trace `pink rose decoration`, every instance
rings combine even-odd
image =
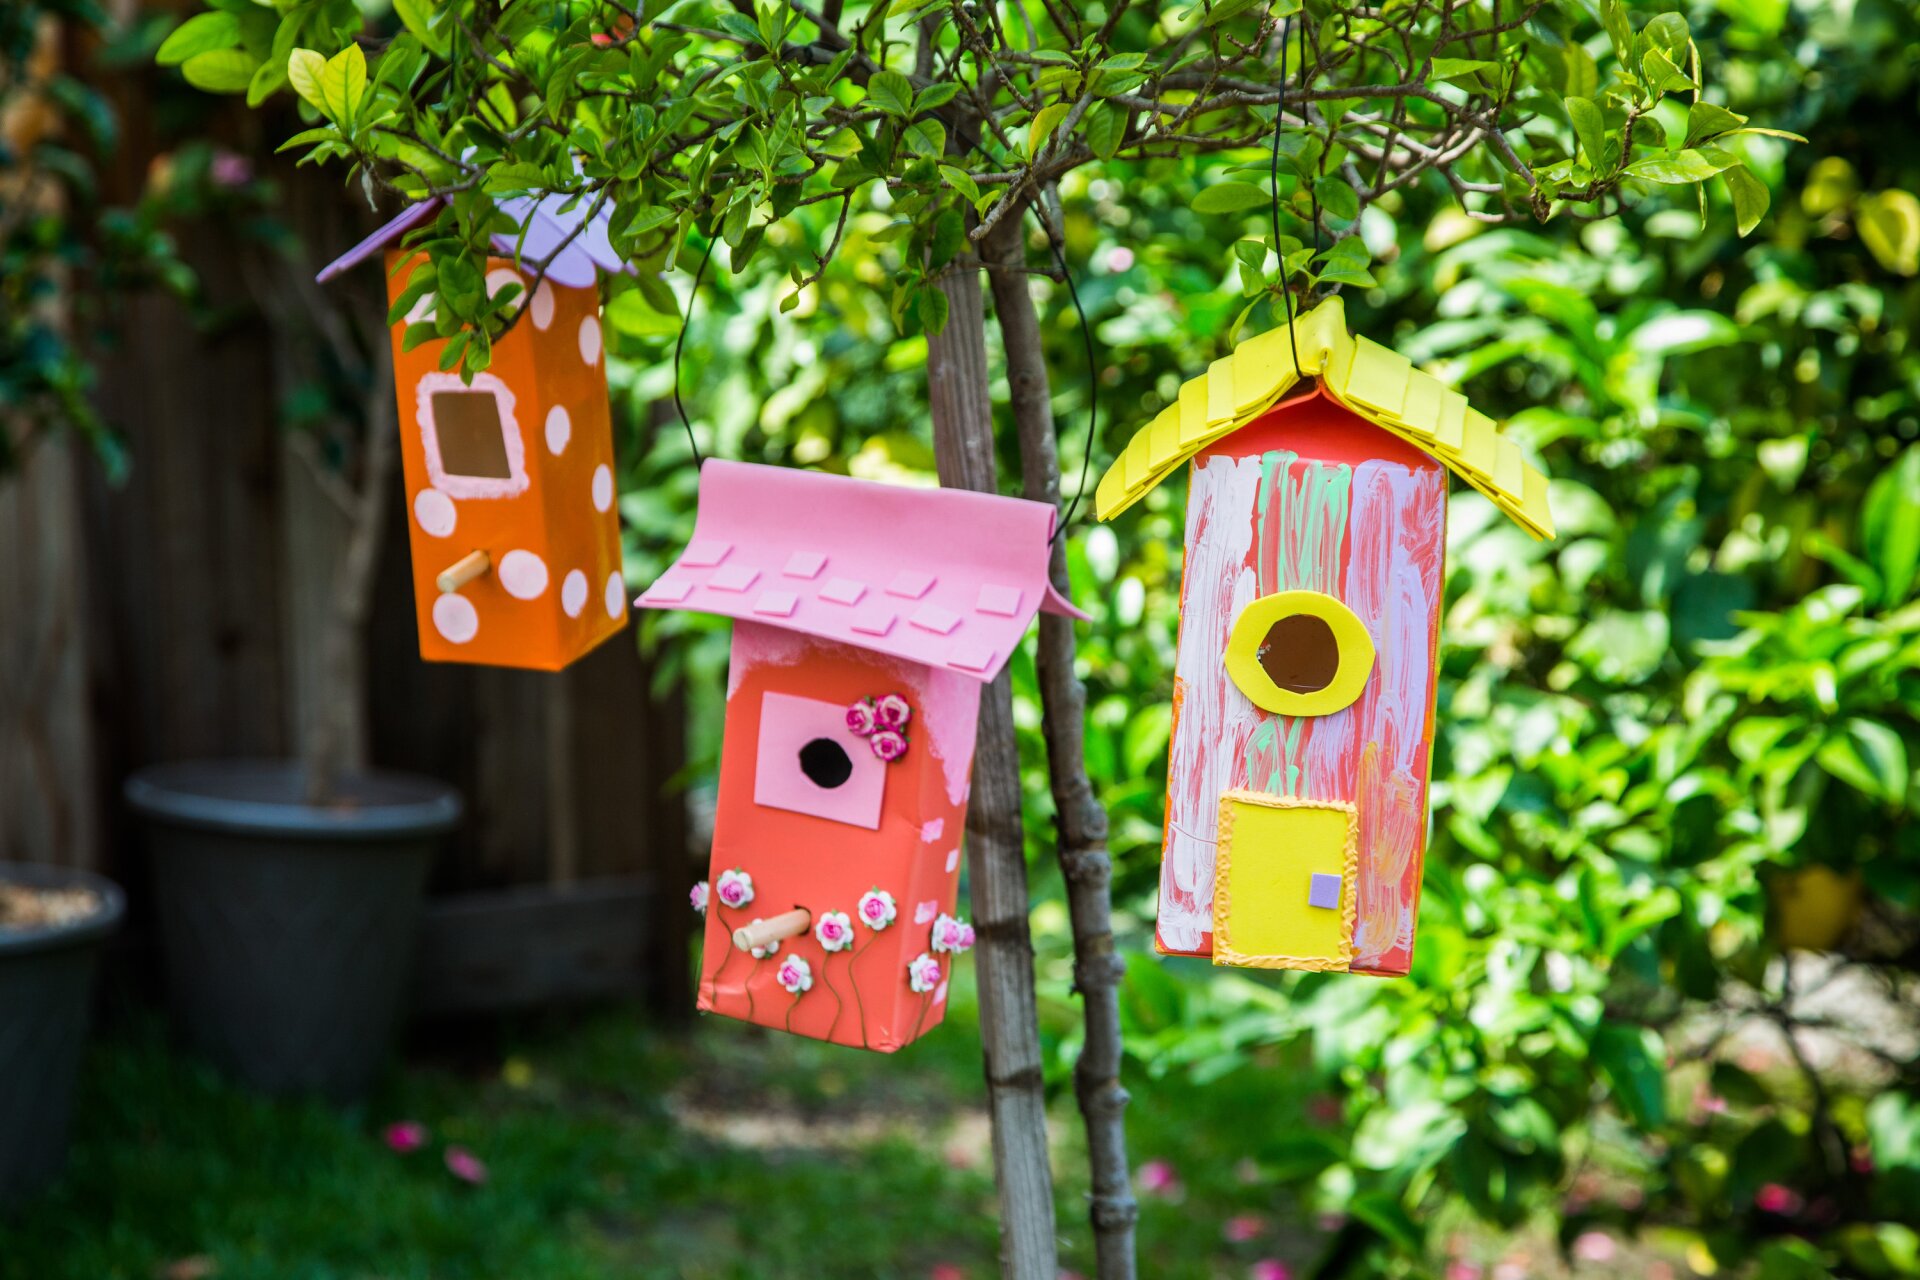
[[[383,1132],[383,1140],[390,1149],[399,1154],[410,1154],[426,1145],[429,1135],[425,1126],[417,1122],[403,1121],[388,1125]]]
[[[813,931],[817,941],[826,952],[831,953],[841,951],[851,943],[853,936],[851,920],[845,912],[823,912],[815,923]]]
[[[489,1174],[486,1165],[464,1147],[449,1145],[444,1154],[444,1164],[452,1175],[464,1182],[474,1185],[484,1184],[488,1180]]]
[[[971,949],[975,939],[974,931],[971,925],[941,913],[934,922],[931,939],[932,950],[938,953],[962,954]]]
[[[754,897],[754,888],[751,875],[737,868],[722,872],[714,889],[723,905],[732,908],[738,908],[750,904]]]
[[[911,708],[903,696],[896,693],[886,695],[878,700],[875,710],[880,727],[897,730],[903,730],[911,718]]]
[[[776,973],[776,978],[780,985],[793,995],[798,996],[810,989],[813,983],[810,963],[803,957],[790,955],[780,966]]]
[[[881,729],[874,732],[868,740],[874,754],[883,761],[891,762],[905,755],[909,742],[905,735],[893,729]]]
[[[908,965],[908,975],[912,992],[923,994],[933,990],[940,982],[941,974],[939,962],[930,954],[923,952]]]
[[[848,706],[845,719],[847,727],[851,732],[863,737],[871,735],[879,726],[879,722],[876,709],[871,699],[861,699]]]
[[[708,881],[703,880],[696,883],[690,891],[690,902],[693,909],[701,915],[705,915],[708,909],[710,892]]]
[[[875,931],[883,929],[892,923],[897,915],[897,909],[893,896],[887,891],[875,888],[863,895],[857,906],[857,913],[862,923]]]

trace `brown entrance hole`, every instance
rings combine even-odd
[[[490,479],[510,479],[512,475],[498,403],[494,395],[484,391],[445,391],[432,394],[434,423],[442,468],[447,474]]]
[[[1328,623],[1318,615],[1302,613],[1289,615],[1278,620],[1268,629],[1255,655],[1262,668],[1277,687],[1283,690],[1304,694],[1320,691],[1332,683],[1339,669],[1340,655],[1338,643]]]

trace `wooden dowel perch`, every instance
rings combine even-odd
[[[480,549],[471,552],[441,572],[436,579],[436,584],[442,593],[455,592],[468,583],[488,572],[491,566],[488,554]]]
[[[771,918],[759,920],[735,930],[733,934],[734,945],[743,950],[765,947],[769,943],[800,935],[811,926],[811,912],[804,908],[797,908]]]

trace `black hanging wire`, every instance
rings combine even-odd
[[[1088,418],[1085,442],[1076,492],[1058,523],[1052,538],[1057,541],[1064,536],[1086,492],[1091,459],[1097,437],[1098,409],[1098,367],[1094,337],[1072,273],[1066,262],[1062,245],[1054,227],[1046,212],[1043,199],[1036,199],[1033,204],[1035,215],[1047,237],[1050,249],[1077,315],[1083,343],[1087,374]]]
[[[703,464],[703,458],[682,401],[681,386],[681,359],[684,343],[700,285],[717,240],[710,240],[700,260],[686,306],[686,312],[675,343],[673,361],[673,381],[674,403],[686,434],[697,471]]]
[[[1290,284],[1290,273],[1281,241],[1280,220],[1281,199],[1279,173],[1286,87],[1288,83],[1288,53],[1291,19],[1282,20],[1278,70],[1279,94],[1276,101],[1276,115],[1273,130],[1270,171],[1270,215],[1274,250],[1279,260],[1281,293],[1288,320],[1288,336],[1297,378],[1304,378],[1300,363],[1295,328],[1295,315]],[[1316,252],[1318,248],[1317,199],[1313,209]],[[1304,26],[1302,28],[1301,59],[1304,66],[1306,58]]]

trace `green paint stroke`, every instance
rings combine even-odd
[[[1294,451],[1278,450],[1264,454],[1257,506],[1256,570],[1262,594],[1298,589],[1332,593],[1338,581],[1340,557],[1349,517],[1353,471],[1349,464],[1303,460]],[[1301,770],[1296,758],[1302,734],[1300,718],[1274,716],[1266,719],[1248,742],[1244,754],[1248,786],[1260,773],[1260,757],[1278,745],[1278,757],[1269,759],[1265,789],[1270,794],[1295,795]],[[1284,736],[1275,731],[1277,721],[1286,721]],[[1296,475],[1294,463],[1305,462]]]

